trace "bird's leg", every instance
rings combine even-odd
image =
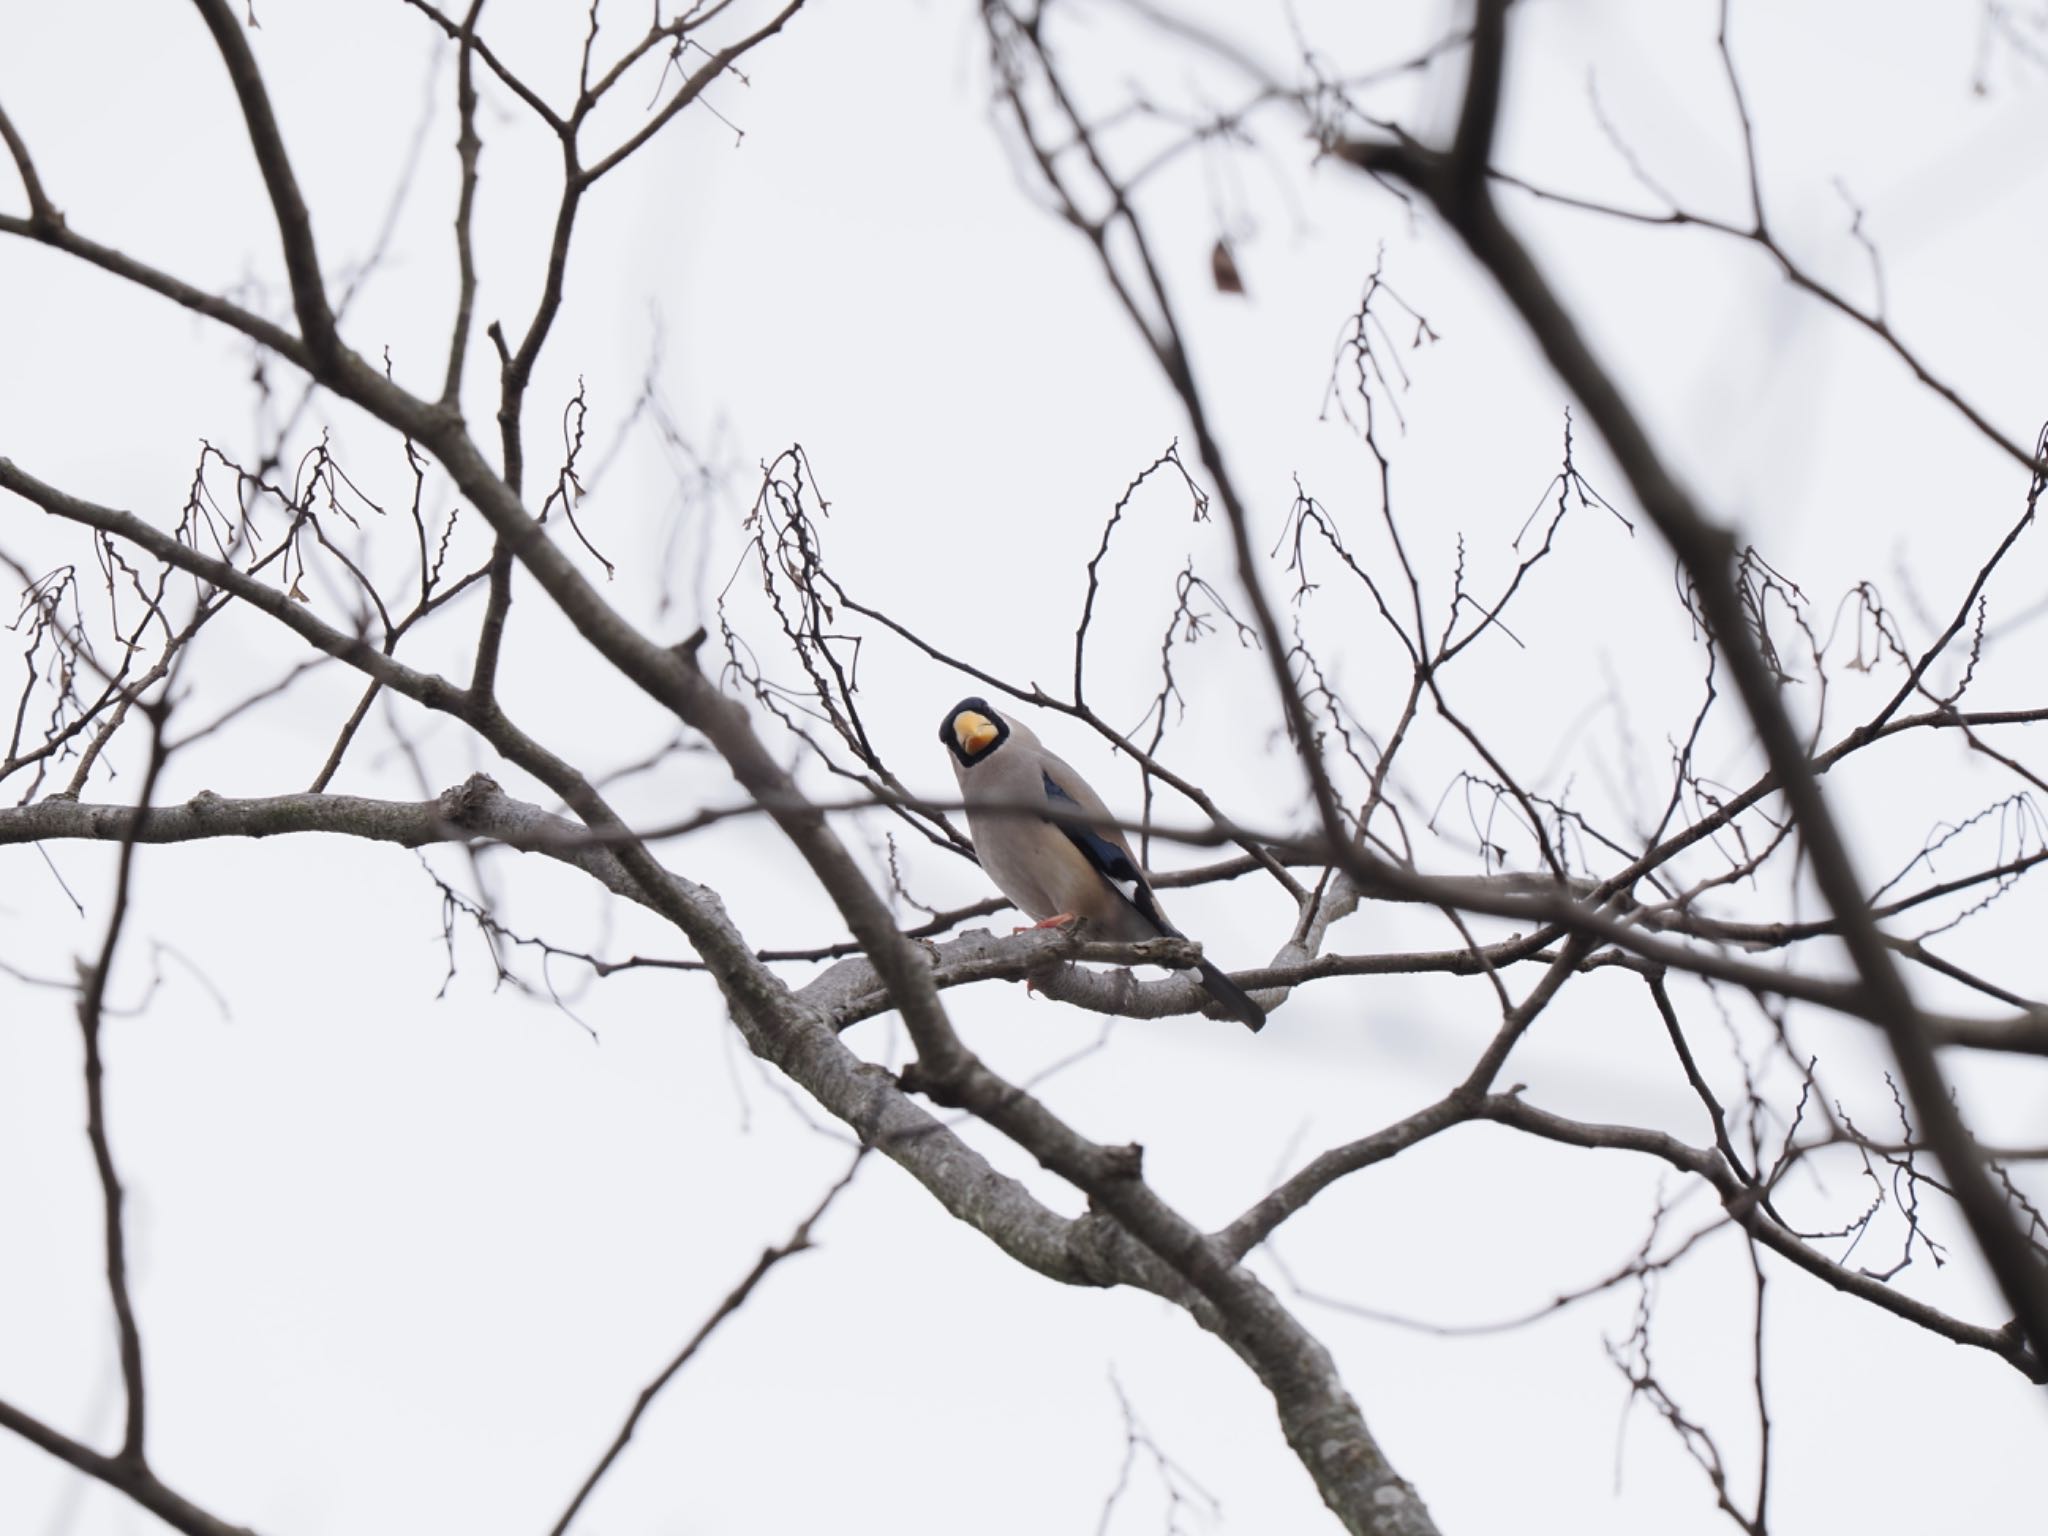
[[[1053,927],[1062,927],[1077,922],[1076,914],[1069,912],[1056,914],[1033,924],[1020,926],[1013,929],[1013,935]]]

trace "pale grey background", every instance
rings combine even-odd
[[[124,995],[140,988],[152,939],[192,958],[226,1006],[176,965],[145,1016],[109,1025],[110,1116],[128,1184],[157,1469],[199,1503],[269,1534],[546,1529],[657,1364],[845,1161],[731,1040],[709,983],[629,973],[574,998],[599,1043],[550,1006],[493,989],[474,939],[445,998],[437,895],[406,852],[307,840],[145,851]],[[550,418],[582,375],[606,450],[661,338],[659,387],[692,445],[732,468],[731,495],[687,498],[653,437],[635,436],[581,509],[628,611],[681,637],[736,562],[752,465],[801,440],[834,506],[827,546],[852,589],[993,671],[1060,684],[1089,555],[1111,502],[1184,425],[1073,235],[1024,196],[990,115],[983,41],[965,7],[819,1],[709,99],[746,137],[693,110],[587,207],[562,324],[532,390],[529,486],[551,472]],[[1255,1382],[1183,1316],[1145,1295],[1065,1291],[1023,1273],[878,1165],[657,1406],[577,1529],[593,1532],[1092,1530],[1124,1449],[1112,1370],[1154,1437],[1222,1500],[1217,1531],[1329,1529]],[[1370,537],[1370,462],[1340,422],[1317,422],[1333,342],[1374,258],[1445,339],[1418,356],[1395,468],[1406,532],[1439,602],[1459,532],[1480,585],[1512,568],[1510,541],[1557,465],[1565,395],[1451,242],[1354,176],[1335,174],[1276,119],[1264,162],[1189,158],[1154,206],[1207,389],[1269,540],[1300,477]],[[1761,257],[1708,236],[1631,228],[1516,203],[1513,209],[1679,463],[1825,609],[1856,578],[1945,612],[2019,505],[2024,476],[1917,389],[1896,362],[1786,289]],[[1774,216],[1803,259],[1859,297],[1869,278],[1834,178],[1864,206],[1900,329],[2015,438],[2032,437],[2047,323],[2037,294],[2048,79],[2003,51],[1976,98],[1974,7],[1848,3],[1736,9]],[[1450,1342],[1305,1307],[1390,1455],[1450,1532],[1724,1530],[1699,1475],[1605,1359],[1634,1302],[1626,1290],[1523,1332]],[[1477,984],[1379,979],[1302,991],[1258,1039],[1201,1020],[1129,1025],[1046,1093],[1088,1135],[1144,1142],[1158,1187],[1199,1222],[1230,1217],[1292,1156],[1384,1123],[1438,1094],[1490,1028]],[[260,186],[204,29],[180,5],[41,6],[0,4],[0,93],[73,224],[205,286],[283,288]],[[2043,1403],[2018,1377],[1786,1272],[1773,1287],[1774,1529],[1887,1532],[2036,1529]],[[1507,1317],[1619,1265],[1642,1236],[1657,1170],[1469,1128],[1330,1192],[1277,1243],[1305,1284],[1443,1323]],[[74,492],[169,521],[203,439],[251,444],[247,349],[197,319],[44,253],[0,243],[0,452]],[[344,328],[412,381],[438,377],[452,286],[452,51],[398,4],[268,4],[254,40],[335,271],[371,250],[438,61],[428,150],[388,251]],[[1458,696],[1551,787],[1622,762],[1622,715],[1649,789],[1696,703],[1699,657],[1654,536],[1577,513],[1508,644],[1475,656]],[[71,1009],[63,994],[8,987],[0,1004],[0,1392],[103,1443],[119,1416]],[[1505,158],[1554,184],[1641,200],[1587,108],[1586,75],[1635,149],[1689,201],[1737,215],[1743,187],[1709,6],[1534,2],[1519,8]],[[1530,1043],[1513,1074],[1560,1111],[1704,1129],[1629,983],[1592,977]],[[1660,1291],[1659,1362],[1748,1478],[1747,1263],[1725,1235]],[[667,728],[527,597],[506,646],[508,707],[598,766],[640,757]],[[1299,814],[1259,660],[1209,640],[1178,750],[1230,810],[1266,826]],[[1119,533],[1097,696],[1142,711],[1180,557],[1223,583],[1228,546],[1162,490]],[[479,315],[524,323],[552,204],[551,151],[487,88]],[[302,788],[357,690],[324,672],[171,770],[164,796]],[[771,830],[741,822],[668,850],[765,946],[838,934]],[[34,850],[0,849],[0,959],[53,975],[96,945],[113,850],[67,846],[53,857],[93,915],[79,921]],[[1837,801],[1874,873],[1983,802],[1971,766],[1946,747]],[[864,703],[913,786],[949,791],[933,725],[964,684],[900,647],[864,656]],[[496,864],[513,925],[618,953],[676,946],[560,869]],[[0,1441],[0,1530],[120,1532],[154,1522],[19,1443]],[[1094,1038],[1096,1021],[991,985],[948,999],[977,1049],[1017,1076]],[[1302,26],[1348,61],[1401,57],[1446,25],[1441,7],[1301,5]],[[1249,883],[1171,903],[1226,964],[1256,964],[1286,935],[1286,906]],[[201,644],[191,719],[280,674],[296,653],[253,616]],[[571,83],[581,7],[501,1],[486,14],[497,46],[559,92]],[[1317,620],[1354,704],[1381,719],[1406,681],[1378,633],[1326,606]],[[1959,1072],[1992,1133],[2025,1137],[2046,1109],[2040,1072],[2005,1059]],[[635,784],[623,803],[651,821],[731,797],[722,774],[691,764]],[[1955,1220],[1956,1263],[1899,1282],[1972,1319],[2002,1316]],[[1882,1057],[1863,1029],[1809,1020],[1807,1038],[1878,1111]],[[347,409],[325,414],[352,474],[400,495],[403,459]],[[1342,930],[1349,948],[1445,944],[1440,922],[1367,907]],[[30,565],[87,555],[18,502],[0,509],[0,541]],[[380,739],[361,743],[336,788],[410,796],[418,787]],[[1046,729],[1118,806],[1135,805],[1135,779],[1078,732]],[[2040,903],[2023,892],[1981,924],[1976,943],[2039,945]],[[452,726],[418,728],[435,790],[478,765]],[[926,901],[982,895],[976,871],[936,855],[913,866]],[[1129,69],[1224,102],[1227,75],[1135,54]],[[1248,300],[1206,289],[1218,218],[1237,240]],[[2003,685],[2039,693],[2040,626],[2008,641]],[[1995,597],[2015,616],[2039,594],[2039,551],[2025,549]],[[1141,1473],[1112,1530],[1159,1528],[1158,1484]],[[1894,681],[1842,674],[1832,707],[1849,720]],[[1454,68],[1410,88],[1425,121],[1440,120]],[[1580,467],[1618,497],[1601,448],[1580,434]],[[473,609],[414,657],[458,655]],[[1409,764],[1409,788],[1432,801],[1442,755]],[[1749,759],[1733,728],[1712,744],[1731,780]],[[469,410],[484,419],[492,369],[478,345]],[[1218,16],[1284,41],[1268,6]],[[406,531],[374,536],[400,570]],[[884,1022],[856,1042],[891,1057]]]

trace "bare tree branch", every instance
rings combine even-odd
[[[645,1412],[655,1398],[692,1359],[721,1323],[744,1306],[760,1282],[781,1262],[812,1247],[810,1231],[851,1182],[868,1150],[863,1146],[844,1175],[830,1187],[781,1244],[765,1249],[748,1273],[725,1296],[674,1357],[642,1391],[617,1434],[552,1529],[549,1536],[563,1536],[606,1472],[624,1451]]]

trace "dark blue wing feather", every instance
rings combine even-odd
[[[1163,934],[1182,938],[1178,930],[1165,920],[1141,871],[1119,843],[1092,828],[1064,823],[1056,823],[1086,859],[1132,907]],[[1263,1008],[1217,967],[1205,959],[1200,962],[1198,974],[1203,986],[1225,1011],[1255,1031],[1263,1026],[1266,1016]],[[1041,772],[1048,803],[1062,810],[1080,811],[1084,808],[1046,771]]]
[[[1163,933],[1171,935],[1177,932],[1165,920],[1142,873],[1121,846],[1095,829],[1069,823],[1057,823],[1062,831],[1090,863],[1130,905]],[[1061,809],[1079,812],[1084,808],[1047,772],[1041,773],[1048,800]]]

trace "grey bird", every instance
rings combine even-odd
[[[1041,928],[1083,920],[1096,936],[1117,941],[1184,936],[1165,917],[1123,834],[1112,827],[1065,824],[1031,812],[1038,807],[1083,817],[1111,819],[1102,799],[1071,766],[1045,748],[1028,726],[995,710],[984,698],[970,697],[955,705],[938,732],[950,754],[978,860],[1002,893]],[[1265,1023],[1265,1011],[1220,969],[1204,958],[1198,968],[1201,983],[1224,1012],[1256,1031]]]

